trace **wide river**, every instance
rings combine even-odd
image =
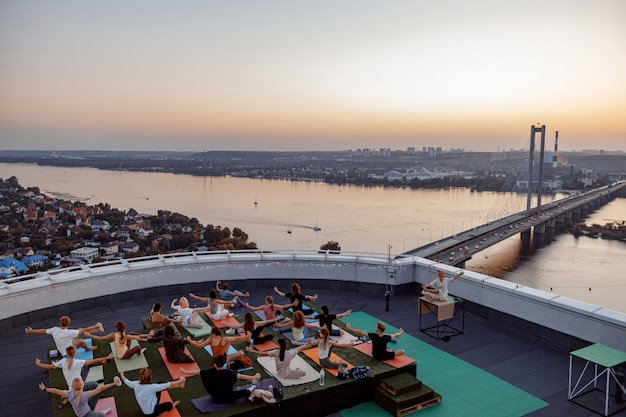
[[[44,194],[94,204],[104,202],[123,211],[133,208],[139,212],[154,215],[161,208],[196,218],[204,225],[211,224],[230,228],[239,227],[263,250],[305,249],[316,250],[327,241],[337,241],[343,251],[368,253],[399,254],[497,218],[526,208],[525,195],[488,192],[472,192],[466,189],[418,190],[331,185],[315,182],[298,182],[220,177],[216,178],[158,173],[140,173],[120,171],[105,171],[89,168],[61,168],[22,164],[0,164],[0,177],[5,179],[15,175],[23,187],[37,186]],[[616,310],[626,312],[623,296],[626,289],[626,243],[560,234],[544,245],[525,245],[517,235],[480,252],[465,265],[467,269]],[[626,199],[619,198],[604,206],[584,220],[589,224],[626,220]],[[543,204],[565,196],[543,196]]]

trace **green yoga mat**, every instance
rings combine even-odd
[[[133,370],[141,369],[148,366],[148,364],[145,356],[143,353],[138,355],[134,355],[128,359],[119,359],[114,353],[114,359],[118,372],[125,372]],[[131,340],[131,348],[139,345],[139,343],[135,340]],[[111,351],[115,352],[114,342],[110,342]]]
[[[472,415],[483,416],[515,417],[522,416],[540,409],[548,405],[546,402],[474,366],[432,346],[406,333],[390,348],[405,349],[407,355],[417,359],[417,378],[443,396],[441,404],[419,411],[420,416],[434,416],[439,417]],[[389,413],[371,401],[340,412],[343,417],[377,416],[388,417]],[[378,319],[362,312],[355,312],[350,315],[348,321],[353,327],[366,331],[374,331]],[[393,333],[398,330],[385,323],[387,327],[386,333]]]

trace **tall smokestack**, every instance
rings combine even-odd
[[[557,162],[558,144],[558,131],[556,131],[555,143],[554,147],[553,166],[553,168],[557,168]]]

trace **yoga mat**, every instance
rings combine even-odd
[[[279,348],[279,345],[272,340],[270,340],[260,344],[254,344],[254,348],[257,350],[262,351],[268,351]]]
[[[342,334],[339,336],[330,336],[331,339],[336,342],[340,344],[355,344],[352,342],[354,342],[358,341],[358,337],[351,334],[346,331],[342,330]]]
[[[228,355],[236,353],[238,350],[231,345],[229,345],[229,348],[227,352]],[[209,344],[205,346],[204,345],[204,350],[207,351],[213,358],[213,353],[210,344]]]
[[[212,327],[204,320],[198,315],[194,321],[202,324],[202,328],[196,328],[184,326],[180,325],[194,337],[200,337],[205,336],[211,334],[211,331]]]
[[[292,331],[290,330],[286,332],[282,333],[284,337],[288,339],[293,342],[298,342],[303,344],[307,343],[308,339],[313,338],[311,339],[315,339],[311,334],[312,330],[305,328],[303,332],[304,336],[304,339],[298,340],[295,339]],[[291,327],[287,328],[291,330]]]
[[[174,402],[171,397],[168,391],[164,389],[161,393],[159,404],[167,402]],[[173,409],[168,412],[160,414],[159,417],[181,417],[180,413],[176,407],[173,408]]]
[[[317,347],[306,349],[301,352],[313,360],[321,367],[319,356],[319,352]],[[351,363],[340,357],[331,351],[330,356],[331,361],[347,363],[347,369],[354,367]],[[324,367],[327,373],[331,373],[332,375],[337,376],[338,374],[338,368],[328,368]]]
[[[144,354],[134,355],[128,359],[120,359],[115,355],[115,351],[114,342],[110,342],[110,346],[111,350],[114,354],[113,358],[115,362],[118,372],[124,372],[134,370],[141,369],[148,366],[148,364]],[[131,348],[135,346],[139,346],[138,341],[132,339],[131,344]]]
[[[99,366],[94,366],[90,367],[86,379],[85,377],[85,382],[90,382],[94,381],[103,380],[104,378],[104,370],[102,365],[97,365]],[[100,386],[104,385],[104,383],[99,383],[98,386]]]
[[[213,324],[220,328],[233,327],[234,327],[240,324],[239,323],[234,317],[230,316],[228,316],[222,319],[215,319],[207,312],[206,314],[209,319],[213,322]]]
[[[409,357],[405,354],[400,356],[396,356],[394,359],[381,361],[397,368],[400,368],[407,365],[416,362],[413,358]],[[358,345],[354,346],[354,349],[359,351],[371,357],[372,357],[372,343],[363,343]]]
[[[271,326],[271,329],[276,332],[285,333],[291,331],[291,327],[281,327]],[[267,320],[266,316],[263,310],[254,311],[254,313],[263,321]]]
[[[105,417],[118,417],[118,415],[115,401],[115,397],[111,396],[112,397],[100,398],[98,401],[94,409],[95,413],[96,412],[102,411],[110,407],[112,408],[111,412],[107,413]]]
[[[182,376],[187,376],[180,372],[180,368],[182,368],[189,371],[198,370],[200,369],[196,362],[175,363],[169,362],[166,357],[164,347],[159,347],[158,350],[173,380],[178,379]],[[185,353],[192,357],[190,353],[186,347],[185,349]]]
[[[318,370],[316,370],[301,357],[298,355],[291,361],[291,368],[294,369],[298,368],[305,371],[306,375],[301,378],[293,379],[282,378],[278,376],[276,371],[275,360],[273,357],[263,356],[259,356],[257,359],[258,362],[269,375],[276,379],[284,386],[290,386],[312,382],[318,380],[320,376]]]
[[[227,353],[229,355],[236,353],[238,350],[231,345],[230,345],[228,350]],[[203,348],[213,357],[213,353],[211,348],[210,345],[207,345]],[[244,372],[253,369],[252,367],[247,367],[249,368],[245,368],[237,369],[236,372]]]
[[[80,347],[76,349],[75,358],[76,359],[89,360],[93,360],[94,358],[93,351],[91,350],[87,350],[81,347]],[[84,339],[87,345],[89,346],[93,346],[92,343],[92,339],[90,338],[86,338],[88,339]]]
[[[489,373],[408,334],[404,334],[400,339],[403,347],[410,356],[429,359],[420,361],[417,377],[444,397],[441,404],[419,412],[429,417],[466,416],[471,415],[509,417],[517,417],[524,416],[547,406],[546,402],[500,379]],[[343,417],[389,417],[389,413],[371,402],[340,411]],[[350,322],[355,328],[366,329],[374,329],[379,319],[362,312],[355,312],[350,315]],[[386,323],[388,333],[395,333],[397,329]],[[488,395],[484,393],[497,393],[497,395]]]
[[[191,403],[196,409],[202,413],[206,413],[219,411],[227,409],[231,407],[245,403],[248,399],[242,398],[235,402],[226,404],[213,402],[212,396],[208,395],[200,398],[191,399]],[[279,383],[275,378],[267,378],[257,382],[256,387],[258,389],[262,389],[272,392],[269,388],[270,385],[275,386]],[[235,391],[250,388],[252,384],[245,385],[233,388]]]

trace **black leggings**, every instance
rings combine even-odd
[[[156,393],[157,399],[157,404],[155,407],[154,411],[150,414],[146,415],[149,417],[155,417],[160,415],[173,409],[173,403],[171,402],[159,403],[161,395],[161,391]]]
[[[227,404],[236,402],[238,399],[247,397],[250,395],[250,391],[246,389],[240,389],[242,390],[232,391],[231,394],[226,398],[218,398],[212,397],[213,399],[216,403]]]
[[[261,336],[262,331],[266,326],[264,325],[262,326],[257,326],[252,333],[252,339],[255,344],[260,344],[264,343],[273,339],[274,335],[272,334]]]

